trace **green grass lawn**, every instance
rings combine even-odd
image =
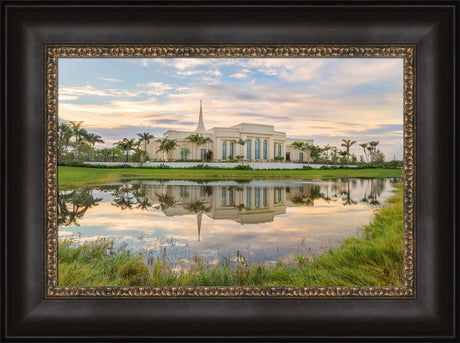
[[[291,263],[279,263],[275,266],[267,267],[261,263],[249,264],[241,255],[236,265],[227,265],[209,266],[202,261],[197,261],[191,269],[186,271],[174,270],[160,259],[154,260],[145,265],[143,256],[131,254],[128,250],[114,247],[112,241],[102,240],[78,246],[69,241],[60,241],[58,248],[58,286],[273,286],[403,286],[403,193],[402,184],[397,184],[395,193],[375,215],[370,224],[362,228],[360,236],[346,239],[339,248],[314,257],[294,253]]]
[[[123,168],[111,169],[60,166],[58,169],[58,185],[60,189],[69,189],[92,185],[99,185],[126,179],[222,179],[230,179],[234,180],[245,179],[305,179],[303,180],[360,177],[372,178],[389,177],[403,177],[402,169],[364,169],[306,170],[228,170],[184,169],[137,169],[131,168],[127,169]]]

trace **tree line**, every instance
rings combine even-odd
[[[300,141],[296,141],[292,143],[295,149],[309,154],[314,163],[341,164],[354,164],[358,163],[358,157],[354,154],[350,152],[350,148],[358,142],[356,141],[347,139],[343,139],[341,144],[342,150],[341,150],[335,146],[331,146],[328,144],[322,147],[317,145],[313,145]],[[371,141],[358,144],[363,148],[364,154],[360,156],[359,163],[378,164],[384,163],[385,157],[384,153],[377,149],[379,141]]]
[[[82,126],[83,121],[69,121],[58,124],[58,163],[91,161],[112,162],[144,162],[148,160],[149,156],[147,150],[147,146],[155,137],[148,132],[138,133],[136,138],[124,138],[114,143],[112,148],[96,148],[96,144],[101,144],[105,143],[101,136],[90,132]],[[190,153],[197,159],[197,153],[199,148],[213,141],[208,137],[204,137],[200,134],[196,133],[188,136],[184,139],[191,142],[192,151],[188,148],[182,148],[181,155],[184,155],[187,160]],[[158,144],[158,152],[163,152],[163,161],[171,158],[172,153],[179,145],[176,139],[163,138],[155,140]],[[206,155],[203,159],[207,160],[211,159],[212,152],[208,150]]]
[[[149,158],[147,146],[155,137],[148,132],[138,133],[136,138],[124,138],[114,143],[112,148],[96,148],[96,145],[105,143],[101,136],[89,131],[82,126],[83,121],[61,122],[58,127],[58,163],[93,161],[106,162],[146,162]],[[348,139],[343,139],[341,145],[342,149],[328,144],[322,147],[297,140],[291,144],[297,150],[308,153],[313,163],[338,164],[383,164],[386,156],[378,149],[379,141],[371,141],[358,144],[363,150],[363,155],[357,157],[354,153],[350,153],[350,148],[358,142]],[[212,142],[211,138],[196,133],[188,136],[184,140],[191,142],[191,150],[187,147],[181,147],[181,159],[188,160],[190,154],[194,160],[212,160],[212,151],[206,148],[206,153],[198,158],[198,150]],[[158,147],[157,152],[163,152],[163,161],[172,159],[172,154],[179,145],[176,139],[166,138],[157,139]],[[239,155],[233,156],[229,155],[229,160],[243,160],[245,156]],[[234,143],[244,146],[250,139],[243,140],[241,138]],[[287,160],[291,159],[286,155]]]

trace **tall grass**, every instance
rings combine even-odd
[[[100,240],[79,246],[68,240],[60,241],[58,249],[58,285],[63,286],[236,286],[401,286],[403,282],[403,193],[401,184],[396,184],[395,195],[387,200],[387,204],[378,211],[370,224],[362,228],[360,236],[344,240],[340,248],[312,257],[297,253],[292,255],[289,263],[279,262],[273,266],[267,266],[262,263],[251,264],[237,251],[236,262],[222,263],[214,267],[196,257],[193,265],[187,270],[175,270],[163,259],[150,257],[145,263],[145,258],[140,254],[134,255],[124,248],[115,248],[111,240]]]

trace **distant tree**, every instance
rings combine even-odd
[[[346,156],[348,157],[348,162],[350,162],[350,150],[351,146],[358,142],[355,141],[342,139],[344,140],[341,141],[344,142],[340,145],[343,147],[345,147],[347,154]]]
[[[307,152],[310,154],[310,158],[314,161],[312,162],[316,162],[319,160],[322,150],[319,146],[311,145],[307,143],[306,142],[302,148],[302,150]]]
[[[159,147],[158,151],[162,151],[163,153],[163,164],[165,160],[165,154],[167,154],[169,159],[171,159],[170,153],[178,146],[177,140],[173,139],[164,138],[162,139],[158,139],[157,142],[159,143]]]
[[[62,160],[67,153],[68,145],[69,147],[71,137],[73,136],[73,131],[70,125],[66,123],[60,123],[58,127],[58,149],[59,159]]]
[[[210,137],[203,137],[201,134],[200,137],[198,141],[196,143],[197,147],[197,151],[200,146],[207,145],[208,143],[212,143],[212,141]],[[202,160],[204,160],[206,157],[207,156],[203,156]]]
[[[377,164],[383,164],[385,160],[385,154],[383,153],[379,150],[376,150],[372,152],[370,156],[371,156],[371,162]]]
[[[366,157],[366,161],[368,161],[367,153],[366,150],[368,146],[368,143],[360,143],[362,144],[358,144],[363,148],[364,154],[365,159]]]
[[[81,142],[87,135],[88,134],[86,130],[81,128],[81,124],[82,125],[84,121],[69,121],[72,126],[72,134],[75,138],[75,155],[78,160],[79,154],[79,153],[78,149]]]
[[[135,149],[138,145],[135,141],[135,139],[134,138],[130,139],[124,138],[123,139],[113,144],[115,145],[122,151],[126,153],[126,162],[129,162],[129,152]]]
[[[110,154],[112,158],[112,163],[113,161],[114,163],[116,158],[121,158],[123,155],[122,150],[119,148],[111,148],[110,150]]]
[[[191,151],[189,148],[186,147],[181,149],[181,154],[185,155],[185,159],[187,160],[187,158]]]
[[[322,151],[324,160],[327,162],[329,161],[329,151],[331,150],[331,146],[328,144],[326,145],[321,149]]]
[[[142,132],[144,133],[140,133],[136,134],[139,136],[139,141],[140,145],[142,142],[144,145],[144,151],[147,151],[147,145],[151,142],[149,141],[155,137],[148,132]]]
[[[106,148],[102,149],[100,149],[99,152],[103,157],[104,158],[104,162],[107,162],[108,157],[110,156],[111,152],[112,149]]]
[[[341,157],[340,158],[340,162],[341,164],[345,164],[349,162],[348,155],[349,153],[345,150],[343,151],[338,151],[338,153]]]
[[[368,147],[370,159],[370,162],[374,163],[376,161],[381,159],[381,157],[378,153],[377,155],[377,147],[379,143],[379,141],[372,141],[368,142]]]
[[[301,151],[304,146],[304,143],[302,141],[296,140],[298,141],[294,141],[291,145],[295,148],[293,149],[297,150]]]
[[[86,137],[86,139],[91,146],[93,151],[92,152],[92,160],[94,160],[95,144],[98,143],[104,143],[104,141],[100,138],[102,137],[93,133],[88,133]]]
[[[372,149],[373,152],[377,151],[376,150],[377,145],[378,147],[379,141],[371,141],[369,142],[368,143],[368,144]]]
[[[337,164],[337,163],[339,159],[338,151],[337,147],[333,146],[332,148],[331,146],[331,162],[335,164]]]
[[[198,145],[198,143],[201,139],[202,136],[198,133],[196,133],[191,135],[190,135],[185,138],[185,140],[189,140],[192,144],[192,157],[193,155],[193,149],[194,145]],[[194,158],[196,161],[197,157],[196,155],[197,153],[196,151],[195,154]]]

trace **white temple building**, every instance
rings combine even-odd
[[[216,127],[209,129],[205,128],[203,117],[202,102],[200,99],[200,108],[198,124],[194,131],[188,131],[168,130],[163,134],[163,138],[174,139],[178,142],[177,148],[169,154],[168,160],[173,161],[182,160],[205,160],[217,162],[234,159],[238,156],[243,156],[239,159],[254,162],[268,162],[281,159],[286,161],[297,162],[306,162],[311,160],[309,153],[300,151],[292,146],[292,142],[299,141],[313,145],[313,139],[301,139],[287,138],[285,132],[279,131],[275,131],[274,125],[270,125],[251,123],[242,123],[229,127]],[[149,160],[158,161],[163,159],[163,152],[159,150],[159,144],[155,138],[148,144],[147,149],[149,156]],[[198,146],[185,138],[198,133],[204,137],[209,137],[211,141],[204,145]],[[241,140],[245,141],[244,145],[237,143]]]

